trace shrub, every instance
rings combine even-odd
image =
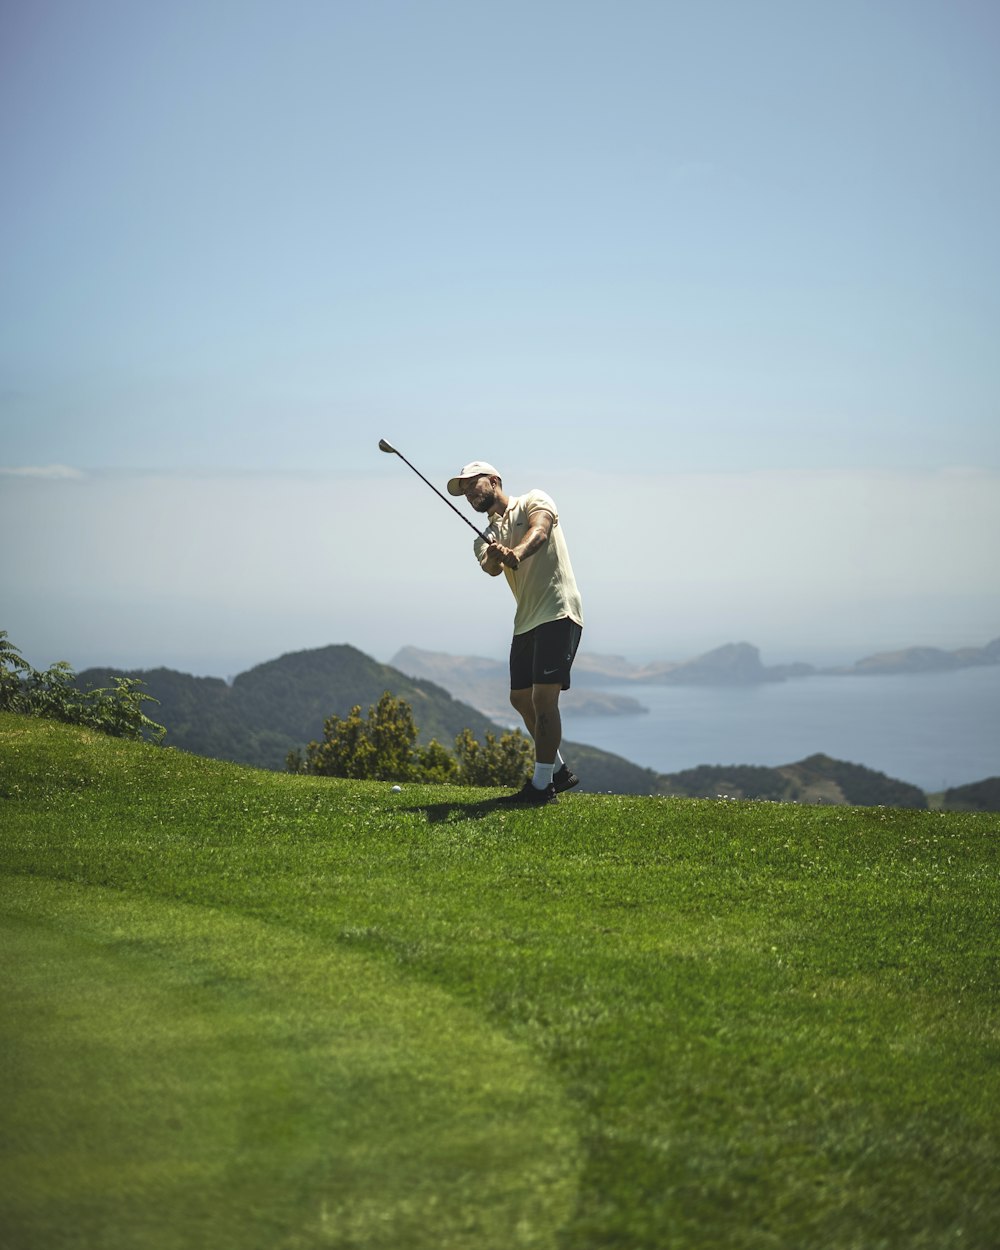
[[[166,729],[146,716],[142,709],[143,702],[158,702],[140,690],[143,683],[135,678],[115,677],[113,686],[83,691],[76,686],[74,669],[65,661],[56,662],[44,671],[37,670],[27,663],[9,639],[6,631],[0,631],[0,709],[85,726],[116,737],[147,738],[158,743],[164,739]]]
[[[534,758],[531,741],[518,731],[505,733],[498,739],[489,731],[481,744],[467,728],[455,740],[455,755],[434,739],[425,747],[417,746],[417,730],[409,704],[386,691],[363,718],[360,705],[355,705],[346,717],[330,716],[324,722],[324,740],[310,742],[304,751],[291,751],[286,758],[286,768],[292,772],[365,780],[404,781],[415,783],[445,783],[493,787],[522,784]]]
[[[508,731],[498,739],[490,732],[485,733],[485,742],[481,745],[468,728],[455,739],[455,751],[461,767],[461,784],[489,787],[521,786],[531,769],[534,755],[532,741],[518,730]]]
[[[454,780],[457,767],[444,747],[434,741],[421,750],[416,747],[417,731],[409,705],[386,690],[376,705],[369,707],[367,718],[362,718],[360,705],[355,705],[347,717],[331,716],[324,720],[324,740],[309,742],[304,757],[298,752],[292,752],[286,761],[290,771],[345,778],[390,781],[435,781]]]

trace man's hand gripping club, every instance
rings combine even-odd
[[[503,565],[513,570],[519,568],[520,560],[514,550],[492,541],[487,550],[487,559],[493,563]]]
[[[522,561],[535,553],[548,541],[554,521],[552,514],[540,510],[533,514],[532,521],[527,533],[518,545],[520,550],[509,548],[494,541],[489,544],[483,566],[487,572],[500,573],[501,566],[516,570]]]

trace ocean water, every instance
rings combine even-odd
[[[748,764],[774,766],[794,762],[817,752],[874,769],[932,792],[1000,775],[1000,665],[938,673],[855,677],[816,676],[751,687],[710,687],[607,684],[606,689],[634,696],[649,712],[632,716],[584,716],[563,710],[563,738],[608,750],[640,765],[668,773],[704,764]]]

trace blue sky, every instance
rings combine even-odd
[[[296,647],[347,641],[386,659],[401,645],[503,655],[513,611],[508,594],[471,568],[465,530],[399,461],[376,453],[382,435],[439,483],[474,456],[498,463],[512,492],[539,484],[557,496],[582,580],[592,649],[669,659],[748,635],[771,657],[853,647],[984,642],[1000,633],[1000,588],[994,551],[1000,496],[1000,11],[987,2],[530,3],[61,3],[33,0],[0,11],[0,430],[0,522],[18,536],[0,622],[34,661],[161,663],[221,674]]]

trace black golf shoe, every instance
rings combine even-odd
[[[550,783],[543,789],[537,789],[529,778],[520,791],[502,798],[498,802],[505,805],[516,806],[540,806],[557,801],[554,783]]]
[[[565,763],[553,774],[553,784],[556,794],[564,792],[578,785],[580,780],[568,767]]]

